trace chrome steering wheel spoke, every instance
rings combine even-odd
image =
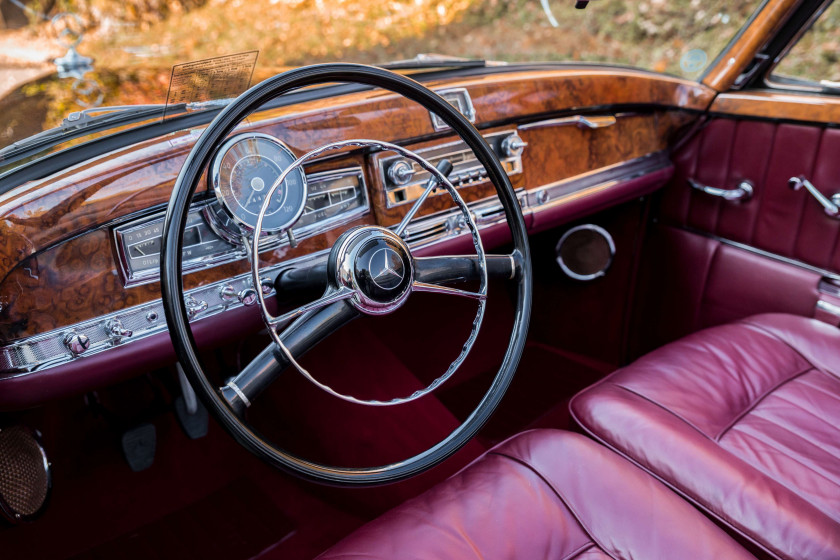
[[[283,171],[267,191],[254,228],[252,242],[245,241],[255,285],[259,285],[259,241],[270,202],[289,174],[302,167],[305,162],[329,152],[353,147],[395,152],[413,161],[430,174],[430,179],[424,191],[397,226],[391,230],[369,226],[349,230],[339,238],[329,258],[334,260],[335,278],[328,278],[328,289],[320,299],[280,316],[275,316],[268,310],[263,292],[257,290],[257,297],[262,317],[281,356],[311,382],[329,394],[346,401],[369,406],[390,406],[414,401],[434,390],[454,374],[466,358],[474,344],[484,316],[488,281],[486,257],[475,220],[466,203],[446,176],[452,165],[445,161],[440,169],[410,150],[387,142],[358,139],[331,143],[304,154]],[[442,293],[471,298],[479,303],[471,331],[459,354],[443,374],[426,387],[409,395],[385,401],[360,399],[337,391],[319,381],[300,364],[277,329],[289,321],[319,309],[345,300],[362,313],[373,315],[389,313],[399,308],[413,291]],[[401,235],[431,193],[438,188],[445,189],[463,214],[476,251],[475,264],[480,287],[474,292],[418,281],[414,277],[414,259]],[[243,399],[236,391],[240,387],[234,380],[234,386],[228,387],[238,399]]]
[[[486,293],[468,291],[437,284],[431,284],[414,280],[412,287],[413,291],[420,292],[435,293],[452,295],[484,301],[487,297]]]

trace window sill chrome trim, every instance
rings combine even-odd
[[[93,355],[165,332],[167,329],[161,300],[158,299],[34,336],[18,340],[0,348],[0,379],[27,375],[66,364],[76,359]],[[528,191],[518,190],[517,195],[525,215],[547,211],[570,200],[588,196],[621,183],[658,170],[671,164],[664,152],[658,152],[625,162],[601,168]],[[468,233],[458,225],[459,210],[455,209],[438,213],[419,219],[408,228],[407,242],[415,250],[452,240]],[[236,293],[251,286],[250,272],[235,277],[219,281],[184,292],[186,297],[207,303],[207,308],[197,313],[189,322],[194,323],[243,306],[238,300],[226,301],[221,297],[221,289],[229,283]],[[480,230],[505,223],[506,219],[501,205],[495,195],[469,204]],[[329,249],[291,259],[263,269],[263,275],[273,277],[281,270],[326,259]],[[91,347],[81,356],[74,356],[63,344],[64,337],[71,332],[83,333],[91,339]],[[108,320],[118,319],[133,333],[131,337],[116,340],[106,332],[105,326]],[[541,191],[549,193],[547,200],[539,203]],[[44,347],[54,351],[45,355]],[[276,295],[273,290],[267,297]]]
[[[725,245],[740,249],[753,254],[767,258],[802,269],[806,270],[836,282],[840,282],[840,274],[791,258],[773,253],[739,242],[720,237],[710,233],[683,226],[679,226],[663,223],[666,226],[681,230],[713,240]]]

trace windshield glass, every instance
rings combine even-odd
[[[5,78],[0,84],[0,147],[21,151],[20,141],[32,145],[31,136],[59,126],[63,141],[81,136],[79,132],[101,134],[163,118],[152,109],[142,113],[110,113],[104,127],[101,114],[72,114],[96,107],[166,104],[174,64],[258,50],[255,68],[241,89],[291,66],[334,61],[382,64],[413,59],[413,66],[447,65],[442,56],[502,62],[592,62],[628,65],[696,80],[759,4],[757,0],[651,0],[645,1],[595,0],[584,10],[575,9],[573,0],[392,0],[386,3],[367,0],[157,0],[99,0],[92,2],[77,0],[14,0],[2,3],[4,28],[0,28],[0,65]],[[53,133],[39,137],[40,142],[56,144]],[[434,54],[416,59],[421,52]]]

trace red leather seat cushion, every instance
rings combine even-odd
[[[781,558],[840,558],[840,330],[810,319],[779,314],[752,317],[739,322],[702,331],[652,352],[574,397],[570,408],[578,423],[599,440],[629,458],[772,555]]]
[[[323,559],[444,559],[448,558],[597,559],[620,558],[655,559],[730,559],[753,558],[708,519],[652,477],[604,447],[578,434],[548,430],[523,433],[500,445],[440,485],[371,522],[319,557]]]

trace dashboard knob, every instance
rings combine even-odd
[[[266,277],[260,277],[260,285],[263,295],[267,296],[271,293],[274,288],[274,282],[270,278]]]
[[[504,138],[501,144],[501,148],[502,152],[505,157],[517,157],[521,155],[527,145],[516,133],[513,133]]]
[[[73,355],[77,356],[82,354],[90,348],[90,339],[86,335],[74,332],[72,332],[65,335],[64,344]]]
[[[131,337],[133,335],[133,331],[126,329],[123,324],[119,319],[113,318],[105,322],[105,330],[106,332],[114,342],[118,342],[125,338]]]
[[[246,288],[239,292],[238,296],[241,303],[246,306],[250,306],[254,305],[257,301],[257,295],[256,291],[252,288]]]
[[[389,166],[387,173],[388,177],[393,184],[398,185],[405,185],[411,180],[415,173],[413,165],[411,162],[405,159],[400,159]]]
[[[219,288],[219,298],[226,304],[235,301],[237,298],[237,292],[232,284],[226,284]]]
[[[190,319],[194,318],[199,313],[208,309],[208,304],[206,301],[202,301],[196,300],[192,295],[185,297],[185,301],[187,313]]]

